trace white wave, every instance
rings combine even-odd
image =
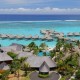
[[[71,21],[69,22],[75,21],[73,22],[77,21],[80,21],[80,20],[63,20],[66,21]]]
[[[27,23],[32,22],[55,22],[64,21],[69,21],[70,22],[75,21],[73,22],[78,21],[80,21],[80,20],[46,20],[44,21],[0,21],[0,23],[11,23],[24,22],[29,22]]]

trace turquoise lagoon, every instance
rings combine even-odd
[[[34,35],[38,34],[40,37],[44,35],[40,34],[40,30],[45,29],[56,30],[54,31],[63,32],[65,35],[69,32],[80,32],[80,21],[1,21],[0,24],[0,34],[8,34],[19,35],[17,34],[22,35],[26,35],[24,36],[30,35],[34,36]],[[8,46],[12,43],[17,43],[25,45],[27,45],[31,42],[34,41],[37,45],[39,45],[43,42],[44,42],[50,47],[54,47],[56,45],[56,41],[55,40],[50,42],[47,41],[35,40],[36,41],[32,40],[19,40],[13,39],[15,40],[3,39],[5,40],[0,39],[0,44],[3,46]],[[80,37],[71,37],[73,38],[80,39]]]

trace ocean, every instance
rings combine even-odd
[[[7,14],[3,15],[1,13],[0,18],[0,34],[6,34],[21,35],[26,35],[24,36],[30,35],[35,36],[37,33],[40,37],[44,36],[40,33],[40,30],[45,29],[43,30],[47,29],[54,30],[59,32],[63,32],[65,35],[69,32],[80,32],[80,15],[11,15]],[[52,41],[51,42],[38,40],[19,40],[13,39],[15,40],[5,39],[0,39],[0,44],[3,46],[8,46],[13,43],[17,43],[25,45],[29,45],[28,44],[33,41],[34,42],[38,45],[39,45],[44,42],[50,47],[55,47],[56,43],[56,40],[55,39]],[[80,41],[80,37],[70,37],[72,38],[79,39]]]
[[[43,21],[56,20],[80,20],[80,15],[24,15],[20,14],[22,15],[16,14],[0,14],[0,21]]]

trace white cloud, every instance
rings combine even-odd
[[[47,7],[43,8],[37,8],[33,9],[29,8],[21,8],[13,9],[15,8],[7,9],[0,9],[0,14],[80,14],[80,8],[71,8],[73,9],[69,8],[65,9],[65,8],[62,9],[58,8],[54,8]]]

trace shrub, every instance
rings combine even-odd
[[[49,74],[40,74],[38,75],[40,78],[44,78],[49,77]]]
[[[12,52],[8,52],[7,54],[14,59],[16,58],[17,54],[16,54]]]

